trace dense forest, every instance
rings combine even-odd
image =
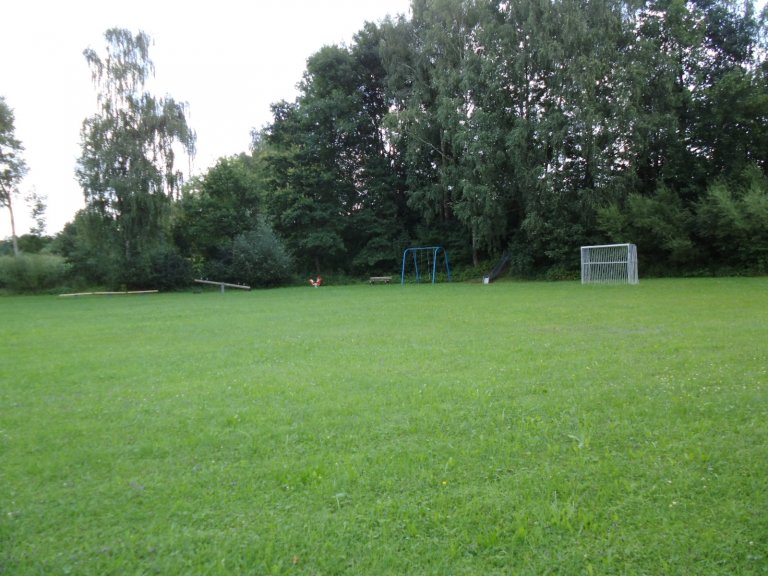
[[[404,247],[419,245],[445,245],[454,264],[482,272],[504,252],[510,253],[512,274],[522,277],[569,278],[579,273],[579,245],[626,242],[638,245],[641,275],[762,274],[768,273],[768,11],[757,15],[752,1],[700,0],[413,0],[411,15],[364,25],[349,45],[324,46],[308,59],[296,100],[273,103],[271,124],[252,130],[252,147],[238,156],[220,159],[207,173],[183,183],[174,165],[174,149],[194,150],[194,137],[182,105],[143,94],[143,70],[150,68],[146,36],[114,30],[106,34],[114,59],[85,52],[102,96],[100,113],[85,121],[78,175],[88,204],[49,246],[66,259],[71,273],[92,284],[169,288],[186,284],[192,276],[269,286],[314,273],[356,276],[398,273]]]

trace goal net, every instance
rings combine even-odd
[[[615,245],[581,246],[581,284],[594,284],[598,283],[617,284],[638,284],[637,250],[635,244],[613,244]]]

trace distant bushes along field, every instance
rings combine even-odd
[[[32,254],[28,255],[22,254],[17,257],[9,256],[0,256],[0,290],[4,290],[19,293],[37,293],[51,291],[66,284],[70,266],[63,257],[49,254]]]

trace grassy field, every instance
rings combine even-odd
[[[768,574],[768,278],[643,281],[635,287],[586,287],[570,282],[292,288],[268,291],[81,298],[0,297],[0,575],[254,574],[359,575],[386,574],[729,575]]]

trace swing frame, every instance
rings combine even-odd
[[[442,246],[428,246],[426,247],[412,247],[404,250],[403,255],[401,274],[401,285],[405,285],[405,279],[406,267],[409,256],[412,258],[416,275],[416,283],[421,283],[421,279],[422,273],[419,267],[419,255],[425,252],[431,253],[431,283],[435,285],[437,274],[437,264],[440,252],[442,251],[446,273],[449,282],[452,281],[450,265],[449,264],[448,254]]]

